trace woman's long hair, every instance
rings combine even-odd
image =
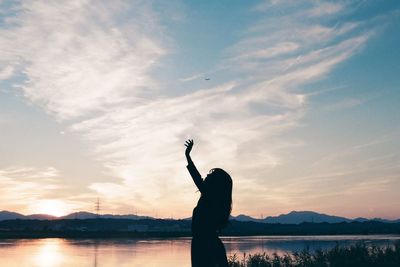
[[[226,226],[230,216],[232,208],[232,180],[229,174],[222,169],[218,168],[213,168],[215,169],[211,169],[204,182],[206,187],[207,196],[205,196],[207,199],[209,204],[211,215],[213,219],[213,223],[216,230],[219,230]]]

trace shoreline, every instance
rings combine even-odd
[[[167,238],[190,238],[192,237],[190,233],[164,232],[145,233],[117,231],[97,232],[92,232],[70,231],[65,232],[43,231],[26,232],[16,231],[0,231],[0,240],[11,239],[38,239],[53,238],[76,239],[137,239],[158,238],[162,239]],[[378,236],[387,237],[392,237],[400,240],[400,234],[389,233],[387,234],[303,234],[299,235],[293,234],[288,234],[284,235],[280,234],[271,235],[261,234],[222,234],[218,237],[225,238],[252,237],[269,237],[274,238],[283,237],[294,237],[307,239],[307,237],[380,237]]]
[[[110,219],[79,219],[57,220],[16,220],[0,221],[0,239],[37,238],[138,238],[158,237],[161,238],[187,237],[191,237],[191,222],[182,220],[148,220]],[[385,223],[373,221],[368,222],[318,223],[286,224],[271,224],[251,222],[243,222],[232,220],[223,230],[219,232],[219,236],[322,236],[326,235],[330,236],[351,235],[396,235],[400,236],[400,223]]]

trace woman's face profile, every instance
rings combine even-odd
[[[208,173],[204,180],[204,183],[207,183],[205,184],[209,183],[210,179],[211,179],[211,175],[209,174]]]
[[[211,169],[205,178],[204,181],[205,183],[208,179],[208,182],[212,176],[213,171],[215,170],[213,169]]]

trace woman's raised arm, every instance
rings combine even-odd
[[[194,143],[193,140],[188,139],[185,143],[186,148],[185,153],[186,158],[188,163],[187,168],[194,182],[198,188],[201,193],[204,193],[204,185],[203,180],[201,177],[201,175],[194,164],[191,158],[190,153],[192,149]]]

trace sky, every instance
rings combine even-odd
[[[233,178],[233,215],[246,214],[255,217],[276,215],[296,210],[309,210],[353,218],[364,217],[400,218],[400,2],[395,0],[381,1],[364,0],[344,1],[242,1],[236,0],[206,1],[106,1],[96,0],[46,1],[0,1],[0,210],[10,210],[26,214],[45,213],[59,216],[82,210],[94,212],[96,199],[100,200],[100,213],[149,215],[165,218],[184,218],[190,215],[200,195],[187,172],[183,141],[194,138],[193,159],[203,176],[216,166],[225,169]]]

